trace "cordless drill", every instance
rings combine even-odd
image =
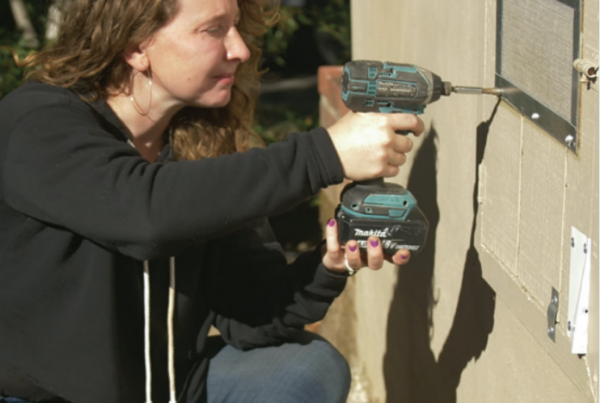
[[[393,254],[400,249],[406,249],[414,253],[420,252],[425,244],[429,227],[428,220],[419,208],[415,197],[403,187],[397,184],[384,182],[383,177],[370,180],[350,183],[342,191],[341,202],[336,211],[340,242],[344,244],[351,239],[355,239],[362,250],[366,249],[369,236],[379,237],[385,254]],[[349,62],[345,65],[342,78],[342,99],[348,108],[356,112],[403,113],[422,114],[427,105],[438,100],[442,95],[448,96],[453,92],[461,93],[502,95],[504,89],[471,87],[455,87],[431,72],[415,65],[362,60]]]

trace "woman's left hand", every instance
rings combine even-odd
[[[330,219],[325,229],[326,243],[322,248],[323,254],[322,262],[329,271],[336,273],[346,273],[348,270],[346,264],[346,259],[349,267],[356,271],[363,267],[368,267],[372,270],[378,270],[382,267],[385,260],[398,265],[402,265],[406,263],[410,260],[410,251],[403,249],[398,251],[393,255],[384,255],[379,237],[369,237],[366,253],[361,253],[358,244],[354,239],[347,242],[344,248],[339,244],[337,223],[335,219]]]

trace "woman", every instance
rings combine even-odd
[[[404,136],[395,136],[394,130],[423,131],[423,124],[416,116],[350,114],[330,128],[291,134],[286,141],[263,149],[248,147],[260,53],[253,38],[261,34],[267,14],[256,0],[75,0],[56,43],[28,60],[33,80],[0,101],[0,222],[0,394],[7,401],[112,402],[171,401],[344,402],[350,382],[345,362],[327,342],[302,331],[304,325],[322,318],[333,299],[344,289],[348,268],[381,268],[384,259],[378,239],[372,237],[366,256],[361,256],[355,241],[339,246],[335,220],[327,224],[325,245],[288,266],[264,218],[288,208],[325,187],[343,181],[396,175],[413,143]],[[206,337],[212,325],[219,329],[226,348]],[[400,265],[408,259],[408,251],[401,251],[389,259]]]

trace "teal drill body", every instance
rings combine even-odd
[[[340,204],[336,210],[340,242],[344,244],[351,239],[356,240],[363,251],[367,246],[367,241],[370,236],[380,237],[384,253],[392,254],[401,249],[407,249],[414,253],[420,252],[425,244],[429,226],[428,220],[418,207],[417,201],[411,193],[400,185],[384,182],[382,177],[368,181],[351,183],[344,188]],[[448,82],[443,82],[437,75],[414,65],[372,61],[352,61],[345,65],[342,80],[342,99],[348,108],[356,112],[403,113],[422,114],[426,105],[439,99],[441,95],[450,95],[453,86]]]

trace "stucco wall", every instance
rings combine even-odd
[[[353,327],[352,362],[362,394],[353,401],[386,402],[598,402],[598,88],[596,84],[582,90],[580,148],[579,156],[572,153],[505,103],[492,96],[453,95],[427,107],[423,117],[427,128],[396,180],[414,193],[431,224],[428,248],[408,265],[399,269],[390,265],[378,272],[360,272],[350,286]],[[426,68],[456,85],[494,86],[496,26],[496,0],[413,1],[401,0],[352,0],[352,30],[353,58],[412,63]],[[592,284],[590,318],[590,352],[583,359],[571,354],[566,332],[571,226],[592,238]],[[598,62],[598,1],[584,3],[583,57]],[[560,291],[561,301],[556,342],[547,337],[546,311],[553,287]]]

